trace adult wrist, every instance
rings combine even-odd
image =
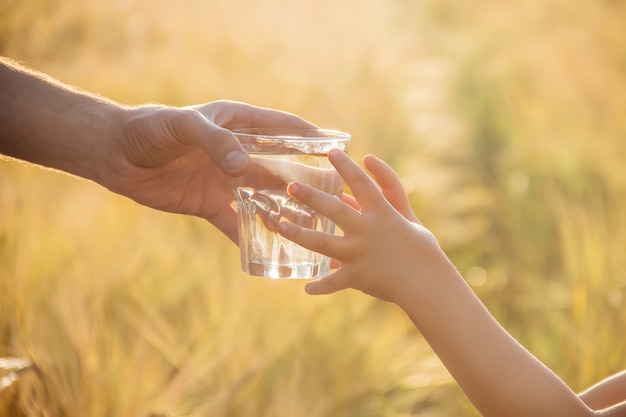
[[[88,143],[89,149],[87,153],[91,162],[89,167],[84,167],[88,170],[82,176],[110,189],[112,184],[118,175],[123,158],[121,155],[121,144],[124,140],[124,129],[125,119],[131,110],[116,103],[109,103],[107,102],[98,107],[93,114],[94,128],[92,132],[93,136],[88,139]]]

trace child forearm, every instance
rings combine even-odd
[[[597,410],[605,409],[616,404],[626,402],[626,371],[622,371],[598,383],[581,393],[579,396],[590,408]]]
[[[391,167],[373,156],[365,157],[364,162],[377,184],[353,161],[340,151],[330,151],[329,158],[352,191],[356,202],[345,202],[304,186],[290,187],[290,194],[334,221],[343,232],[343,237],[322,234],[291,224],[281,223],[281,235],[310,249],[319,251],[340,261],[342,267],[329,276],[307,284],[306,289],[309,294],[328,294],[350,287],[398,305],[406,312],[475,406],[485,417],[580,417],[595,416],[626,417],[626,403],[593,412],[563,381],[519,344],[499,324],[471,290],[441,249],[434,235],[420,224],[410,209],[410,204],[400,180]]]
[[[519,344],[500,326],[466,284],[453,266],[449,263],[444,273],[421,288],[428,288],[428,294],[414,290],[411,303],[405,301],[400,306],[405,310],[471,401],[485,417],[522,417],[562,417],[590,416],[595,415],[564,382]]]

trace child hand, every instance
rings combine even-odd
[[[344,236],[329,235],[285,222],[278,225],[283,236],[305,247],[337,259],[342,265],[333,274],[307,284],[306,289],[310,294],[326,294],[350,287],[399,305],[408,315],[448,370],[483,416],[626,416],[622,379],[618,376],[610,383],[602,383],[603,400],[596,402],[588,394],[582,397],[587,401],[592,402],[603,410],[593,411],[555,374],[519,344],[491,315],[440,248],[434,236],[417,221],[398,178],[391,168],[373,156],[366,156],[364,163],[374,180],[343,152],[334,150],[329,153],[330,160],[355,195],[340,199],[297,183],[290,184],[288,190],[291,195],[336,223],[344,231]]]
[[[303,228],[288,222],[281,223],[280,232],[283,236],[307,248],[331,257],[340,262],[340,268],[332,274],[317,281],[310,282],[305,290],[311,294],[327,294],[351,287],[387,301],[399,302],[409,288],[418,289],[422,284],[415,276],[432,277],[435,268],[446,259],[434,236],[420,224],[410,207],[408,199],[399,179],[393,170],[381,160],[371,155],[364,158],[364,164],[371,173],[375,181],[343,152],[335,149],[328,154],[330,160],[355,196],[344,196],[341,200],[300,183],[291,183],[287,190],[291,195],[334,222],[343,232],[343,236],[331,235]]]

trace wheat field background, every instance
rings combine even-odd
[[[406,185],[414,208],[494,315],[519,340],[577,391],[626,366],[626,34],[626,2],[615,0],[572,2],[565,0],[490,1],[318,0],[185,0],[0,0],[0,53],[79,87],[128,104],[154,102],[183,106],[224,98],[292,111],[324,127],[341,129],[353,135],[351,153],[357,160],[367,153],[378,154],[394,166]],[[0,161],[0,358],[23,358],[36,372],[30,383],[2,379],[0,414],[82,417],[239,416],[254,417],[477,416],[416,330],[396,307],[350,291],[324,297],[307,297],[300,282],[278,282],[249,277],[239,271],[238,249],[203,220],[152,211],[89,182],[5,159]]]

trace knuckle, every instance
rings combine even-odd
[[[323,254],[328,254],[329,248],[329,243],[326,237],[322,237],[322,238],[317,240],[315,246],[315,251],[316,251]]]
[[[294,242],[298,243],[299,239],[301,236],[301,228],[297,225],[293,224],[289,222],[285,222],[280,226],[281,234],[289,239],[294,241]]]
[[[172,122],[177,124],[180,123],[188,123],[196,119],[198,112],[194,110],[182,108],[172,108],[168,109],[169,117]]]
[[[165,118],[168,129],[172,132],[177,139],[184,143],[189,143],[194,142],[192,138],[196,124],[201,116],[197,111],[191,109],[177,108],[162,109],[166,116]]]
[[[308,186],[304,185],[301,185],[299,189],[298,195],[298,199],[299,199],[306,202],[310,202],[313,198],[314,193],[312,189]]]
[[[358,171],[360,172],[355,173],[353,179],[353,183],[358,186],[365,186],[370,184],[371,180],[369,176],[364,172],[362,171]]]
[[[339,204],[335,209],[335,216],[338,218],[344,218],[348,216],[353,213],[355,209],[352,207],[345,204]]]

